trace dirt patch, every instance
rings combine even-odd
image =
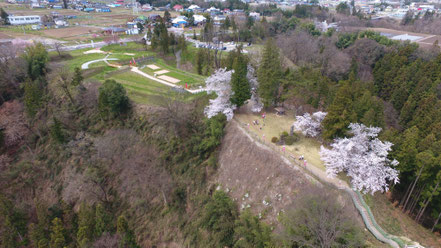
[[[0,39],[11,39],[14,38],[10,36],[3,33],[0,33]]]
[[[45,35],[56,38],[64,38],[81,35],[87,34],[99,31],[101,30],[99,28],[89,27],[68,27],[70,28],[51,29],[45,30],[43,31]]]
[[[181,81],[177,79],[169,76],[163,75],[161,76],[160,76],[157,78],[173,83],[178,83]]]

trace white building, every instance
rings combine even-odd
[[[41,17],[39,16],[10,16],[9,15],[8,20],[11,25],[20,25],[33,24],[37,24],[41,23]]]

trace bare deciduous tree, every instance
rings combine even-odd
[[[282,216],[282,224],[284,228],[282,235],[282,239],[290,245],[302,247],[321,247],[325,248],[334,247],[363,247],[362,237],[354,218],[351,214],[354,210],[351,204],[332,190],[313,187],[310,189],[302,192],[293,204]]]

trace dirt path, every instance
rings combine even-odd
[[[395,248],[404,247],[404,242],[399,238],[385,232],[376,222],[369,208],[359,193],[354,191],[346,182],[336,178],[329,178],[326,173],[326,172],[314,166],[303,166],[291,155],[286,156],[286,154],[280,152],[280,150],[272,144],[262,143],[259,137],[243,128],[244,125],[235,119],[231,121],[246,135],[253,139],[255,142],[267,147],[272,150],[277,152],[284,160],[288,161],[290,165],[297,166],[303,172],[311,175],[318,179],[320,182],[331,185],[348,193],[351,197],[355,206],[360,213],[367,228],[377,239]]]

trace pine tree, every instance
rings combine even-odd
[[[51,232],[50,237],[50,248],[64,248],[66,245],[64,234],[64,229],[62,221],[58,218],[54,218],[54,219],[52,222]]]
[[[93,239],[94,235],[95,223],[95,219],[94,212],[92,208],[83,204],[80,206],[80,210],[78,214],[78,229],[77,238],[78,244],[82,247],[86,247],[87,244]]]
[[[171,15],[167,9],[164,13],[164,18],[165,22],[170,22],[171,18]]]
[[[354,123],[357,122],[357,116],[353,108],[353,103],[352,99],[351,86],[348,82],[344,82],[344,85],[340,87],[333,102],[328,109],[328,113],[323,122],[324,131],[322,136],[326,139],[332,139],[338,137],[342,137],[346,136],[346,132],[350,123]]]
[[[104,208],[101,204],[99,204],[96,206],[95,213],[95,233],[96,237],[100,237],[103,233],[103,232],[107,231],[107,227],[106,229],[107,223],[107,218],[108,218]]]
[[[29,117],[33,118],[41,107],[43,99],[42,96],[43,96],[43,92],[39,85],[37,81],[26,81],[24,85],[24,102],[25,110]]]
[[[5,25],[8,25],[9,23],[8,16],[9,16],[7,12],[2,8],[0,8],[0,16],[2,19]]]
[[[65,141],[65,137],[64,133],[62,129],[61,122],[57,119],[54,116],[53,118],[53,124],[50,130],[50,133],[52,138],[59,143],[64,143]]]
[[[269,107],[277,102],[277,92],[280,82],[282,78],[282,68],[280,59],[279,55],[279,51],[273,40],[269,39],[266,43],[264,49],[262,59],[257,72],[258,79],[259,83],[259,87],[258,92],[260,97],[261,97],[265,107]]]
[[[234,73],[232,74],[231,85],[233,93],[230,99],[231,103],[239,107],[243,105],[251,96],[250,87],[249,83],[247,79],[247,61],[245,57],[238,50],[238,55],[235,59],[233,65]]]
[[[117,224],[117,232],[122,238],[120,245],[120,247],[131,247],[135,248],[138,247],[136,243],[135,238],[133,231],[129,229],[127,219],[125,218],[126,217],[122,215],[118,217]]]
[[[75,67],[74,71],[74,75],[72,79],[72,83],[71,81],[72,86],[76,86],[81,85],[82,82],[84,78],[83,78],[81,69],[79,67]]]

